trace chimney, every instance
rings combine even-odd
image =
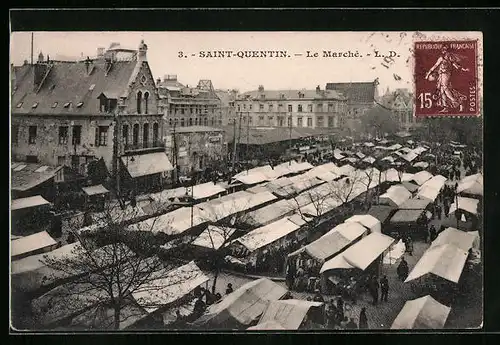
[[[23,65],[28,65],[29,63],[29,62],[26,58],[23,63]]]
[[[147,46],[144,42],[144,40],[141,40],[138,50],[138,61],[147,61],[147,51],[148,47]]]
[[[103,47],[98,47],[97,50],[97,58],[102,58],[104,56],[105,48]]]
[[[263,85],[259,85],[258,90],[260,92],[264,92],[264,86]]]
[[[37,63],[34,66],[34,84],[35,90],[38,89],[48,69],[48,63],[45,62],[44,59],[42,52],[40,52]]]
[[[86,72],[88,76],[89,74],[90,76],[90,73],[92,70],[91,71],[90,66],[92,62],[88,56],[87,57],[85,61]]]
[[[161,82],[161,78],[159,76],[156,81],[158,87],[159,85],[160,87]]]

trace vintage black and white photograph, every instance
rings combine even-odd
[[[483,324],[483,45],[481,32],[289,32],[211,31],[103,32],[13,31],[10,40],[10,326],[17,331],[204,331],[403,330],[479,329]]]

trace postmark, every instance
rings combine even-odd
[[[478,40],[463,40],[461,41],[419,41],[414,43],[414,58],[415,116],[419,117],[480,116],[478,81]]]

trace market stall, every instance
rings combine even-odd
[[[261,316],[257,325],[248,329],[264,329],[260,327],[269,327],[270,324],[277,324],[282,327],[278,328],[279,329],[293,330],[308,329],[309,323],[324,324],[324,303],[294,299],[271,301]]]
[[[85,209],[93,211],[100,212],[104,211],[106,200],[109,196],[110,192],[103,186],[101,184],[92,186],[85,187],[81,187],[85,195]]]
[[[238,288],[218,302],[210,306],[205,313],[198,319],[193,322],[193,326],[197,328],[210,329],[245,329],[257,323],[258,318],[261,316],[271,301],[276,301],[282,298],[287,292],[286,288],[266,278],[261,278],[245,284]]]
[[[322,286],[324,292],[343,295],[349,299],[356,300],[356,296],[365,289],[368,279],[374,275],[378,277],[382,257],[386,251],[394,241],[394,239],[386,235],[374,232],[351,246],[341,253],[324,263],[320,270]]]
[[[411,198],[411,194],[404,186],[400,185],[396,185],[390,187],[385,193],[379,196],[379,204],[392,206],[394,207],[398,207],[406,201]]]
[[[411,235],[414,240],[418,238],[424,238],[427,234],[427,225],[430,218],[430,213],[425,211],[424,209],[398,209],[391,218],[388,225],[387,229],[389,234],[396,236],[403,237]]]
[[[16,199],[11,200],[11,230],[12,234],[23,236],[34,232],[38,232],[45,226],[49,225],[53,217],[51,213],[52,205],[40,195]]]
[[[355,215],[345,220],[345,223],[354,222],[356,222],[362,225],[369,230],[369,233],[377,232],[381,233],[381,222],[375,217],[369,214],[364,214],[360,215]]]
[[[447,319],[450,312],[451,308],[444,305],[438,302],[430,296],[428,295],[412,300],[406,301],[404,306],[396,318],[391,326],[391,329],[426,329],[435,330],[444,328]]]
[[[46,231],[43,231],[14,240],[10,242],[11,254],[11,261],[17,260],[41,253],[45,253],[55,249],[58,245],[58,242],[51,237]]]
[[[458,193],[464,196],[471,196],[482,197],[484,192],[483,181],[483,175],[480,173],[471,175],[465,177],[458,182],[457,193]]]

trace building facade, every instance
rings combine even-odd
[[[373,107],[378,96],[378,81],[377,79],[371,82],[353,82],[331,83],[326,83],[326,90],[332,90],[340,93],[347,98],[347,104],[348,108],[347,113],[355,117],[363,114]]]
[[[413,106],[413,94],[407,89],[399,88],[392,92],[387,89],[384,95],[381,98],[379,102],[387,108],[391,110],[396,117],[399,127],[400,131],[411,131],[418,127],[422,126],[422,121],[413,116],[414,111]]]
[[[347,111],[347,101],[344,96],[335,91],[321,90],[319,86],[314,90],[272,90],[266,91],[262,85],[258,90],[247,92],[242,94],[235,100],[236,116],[239,117],[238,121],[245,125],[257,127],[296,127],[319,128],[338,128]]]
[[[179,175],[188,175],[193,171],[202,171],[208,168],[221,167],[225,165],[224,161],[227,155],[227,150],[225,140],[225,133],[223,129],[219,128],[200,126],[189,126],[185,127],[177,127],[170,129],[166,142],[167,153],[170,159],[178,168]]]
[[[153,153],[160,169],[171,170],[162,139],[163,126],[162,115],[158,109],[159,95],[147,61],[147,45],[141,42],[138,49],[123,49],[115,43],[106,51],[99,47],[97,57],[80,61],[55,62],[44,58],[41,52],[35,65],[27,64],[17,68],[12,94],[11,119],[11,143],[13,160],[45,164],[50,166],[63,165],[70,166],[84,175],[88,175],[91,163],[102,161],[109,175],[113,177],[119,176],[118,171],[134,169],[139,170],[125,175],[133,180],[140,179],[151,174],[144,168]],[[155,180],[162,178],[155,173]]]
[[[233,122],[236,117],[236,112],[235,101],[238,96],[238,90],[216,90],[217,95],[221,102],[221,106],[222,122],[221,126],[224,127],[229,125],[233,123]]]
[[[158,79],[157,84],[160,96],[160,108],[164,115],[164,119],[166,128],[194,126],[221,126],[222,122],[221,101],[217,95],[210,80],[200,80],[198,84],[195,88],[185,86],[178,81],[176,75],[166,75],[163,80]]]

